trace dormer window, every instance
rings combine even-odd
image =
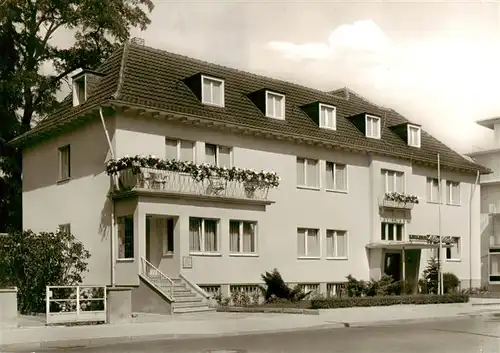
[[[319,126],[322,128],[334,130],[336,129],[336,107],[320,103],[319,106]]]
[[[73,79],[73,106],[77,106],[82,104],[86,102],[87,96],[87,88],[86,75],[82,75],[78,77]]]
[[[408,132],[407,130],[408,141],[408,145],[414,147],[420,148],[421,146],[421,130],[420,126],[412,125],[408,124],[407,126]]]
[[[203,75],[201,76],[202,84],[202,103],[204,104],[216,106],[220,107],[224,107],[224,80],[219,79]]]
[[[266,116],[271,118],[280,119],[285,119],[285,97],[284,95],[268,91],[266,91]]]
[[[381,138],[381,119],[378,117],[370,115],[366,115],[365,118],[365,133],[366,137],[370,138],[379,139]]]

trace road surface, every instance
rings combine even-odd
[[[323,329],[271,334],[250,335],[227,337],[204,338],[185,340],[171,340],[125,343],[104,346],[63,348],[51,350],[39,350],[34,352],[109,353],[202,353],[317,353],[447,353],[500,353],[500,320],[481,317],[454,320],[385,325]]]

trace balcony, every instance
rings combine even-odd
[[[387,193],[383,196],[378,199],[379,208],[400,209],[409,210],[413,209],[414,205],[419,203],[418,197],[413,195],[409,195],[401,193],[394,192],[392,193]]]
[[[192,198],[216,200],[228,200],[268,204],[273,202],[268,200],[268,188],[257,188],[255,184],[236,181],[231,181],[218,177],[211,177],[200,181],[194,178],[191,173],[162,170],[151,168],[141,167],[139,168],[128,168],[118,172],[119,190],[114,191],[117,197],[132,192],[139,192],[157,195],[158,196],[178,196],[182,195],[183,198]]]

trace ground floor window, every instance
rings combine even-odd
[[[245,253],[250,254],[256,253],[257,233],[257,222],[241,221],[231,220],[229,224],[229,230],[230,238],[229,242],[231,254]]]
[[[347,232],[340,230],[326,230],[326,254],[327,258],[347,258]]]
[[[190,252],[211,253],[215,253],[219,252],[219,249],[218,220],[214,219],[207,219],[190,217],[189,222],[189,246]]]
[[[495,282],[500,281],[500,249],[490,249],[489,258],[489,280],[493,282]]]
[[[381,240],[386,241],[402,241],[403,239],[404,229],[404,225],[403,224],[395,223],[387,223],[383,222],[382,224],[381,222]]]
[[[461,249],[460,248],[461,244],[460,239],[459,237],[453,237],[452,240],[451,247],[447,247],[446,250],[446,259],[449,260],[459,260],[460,258]]]
[[[320,257],[320,248],[319,231],[318,229],[314,229],[298,228],[297,232],[298,248],[298,257]]]
[[[133,216],[123,216],[118,218],[118,259],[134,259],[134,223]]]

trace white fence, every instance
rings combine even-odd
[[[106,322],[106,286],[46,286],[46,324],[74,323],[85,322]]]

